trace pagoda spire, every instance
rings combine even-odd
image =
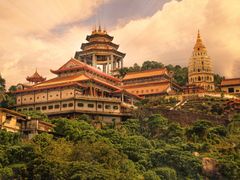
[[[202,39],[201,38],[200,31],[198,30],[197,38],[194,48],[194,50],[198,51],[201,50],[205,50],[206,48],[203,43]]]

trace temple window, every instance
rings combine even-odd
[[[42,106],[42,110],[46,110],[48,108],[46,106]]]
[[[38,111],[40,110],[40,107],[38,107],[34,108]]]
[[[228,93],[234,93],[234,88],[228,88]]]
[[[111,106],[109,105],[105,105],[105,109],[111,109]]]
[[[88,108],[94,108],[94,104],[88,104]]]
[[[73,107],[73,103],[69,103],[68,106],[69,107]]]
[[[118,110],[120,108],[117,106],[113,106],[114,111],[115,110]]]
[[[82,103],[78,103],[78,107],[84,107],[84,104]]]
[[[29,107],[29,111],[32,111],[33,110],[32,106],[30,109]]]
[[[53,109],[53,106],[51,105],[47,107],[49,108],[47,109]]]
[[[102,108],[102,105],[100,104],[99,103],[97,107],[100,109]]]
[[[65,108],[67,107],[67,104],[63,104],[62,107]]]
[[[55,109],[59,109],[60,107],[60,105],[55,105],[54,107]]]
[[[199,81],[201,81],[201,77],[199,75],[198,80]]]

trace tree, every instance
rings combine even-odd
[[[141,70],[148,70],[160,68],[163,68],[165,66],[161,63],[156,61],[145,61],[142,65]]]

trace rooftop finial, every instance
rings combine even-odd
[[[199,28],[198,31],[198,33],[197,38],[200,39],[201,39],[200,32]]]
[[[204,46],[201,38],[199,28],[198,30],[197,38],[194,48],[196,50],[201,50],[206,47]]]
[[[101,32],[101,25],[99,25],[98,32]]]

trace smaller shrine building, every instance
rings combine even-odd
[[[122,88],[141,97],[149,97],[161,95],[174,94],[181,91],[181,88],[177,83],[173,82],[172,75],[166,68],[158,68],[160,69],[155,69],[147,70],[139,72],[133,72],[127,73],[123,79],[122,80],[123,84]]]

